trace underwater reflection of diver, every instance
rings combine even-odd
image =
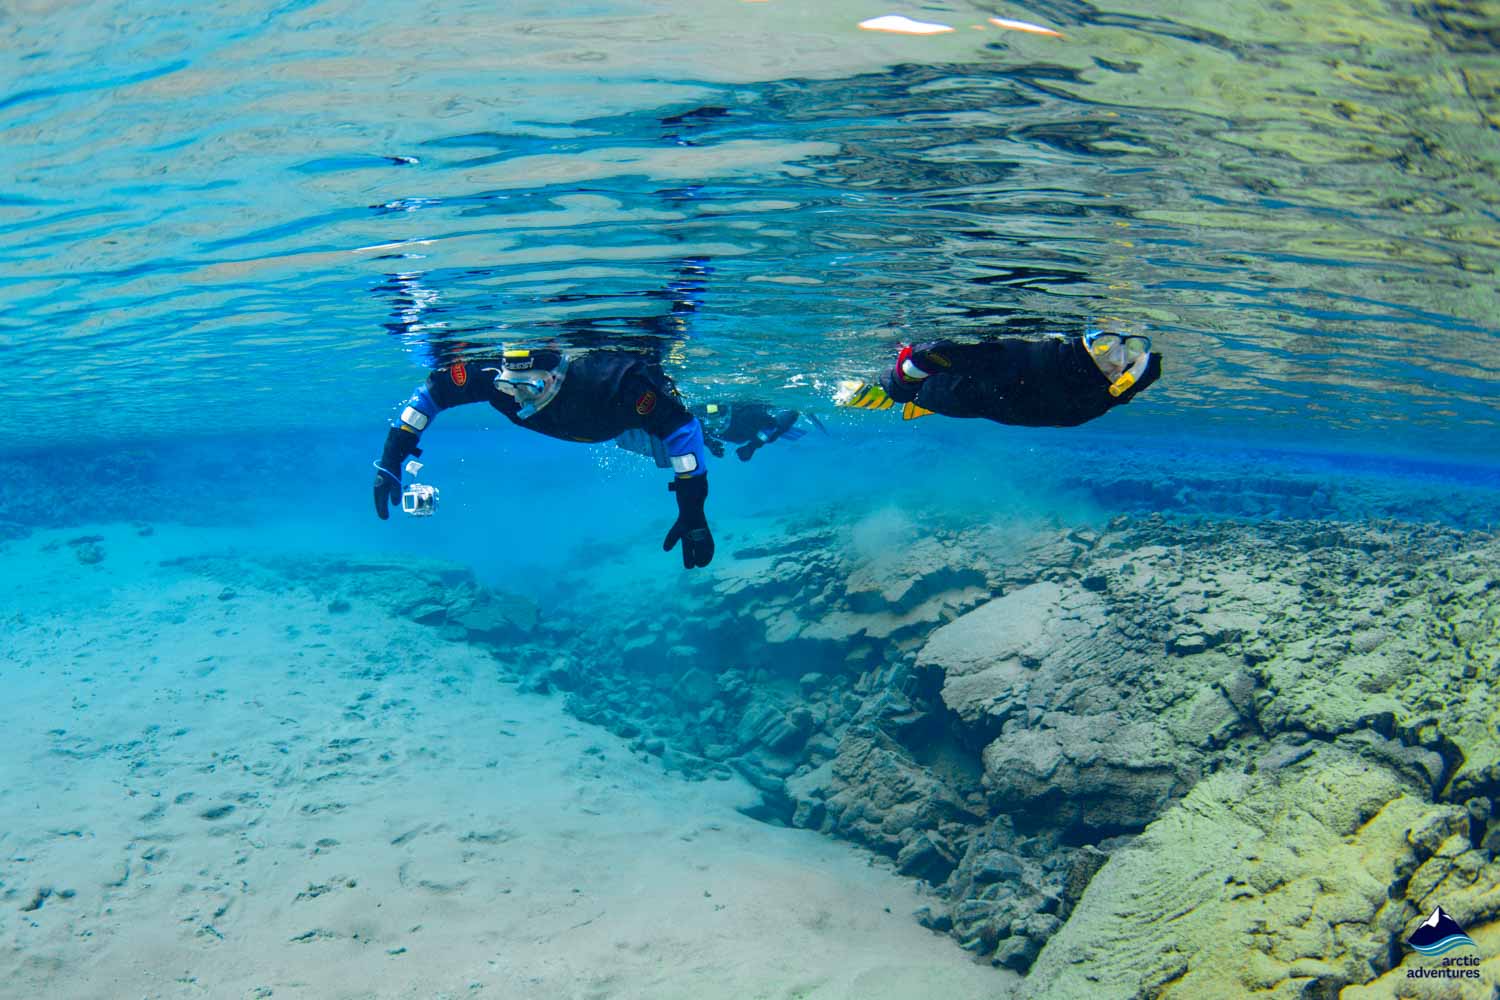
[[[533,321],[529,326],[537,335],[579,350],[604,348],[637,350],[661,361],[676,352],[691,335],[690,319],[702,306],[709,278],[715,271],[706,257],[684,257],[673,260],[671,276],[658,287],[627,290],[593,289],[552,294],[539,299],[540,306],[567,310],[566,319]]]
[[[597,351],[570,356],[554,349],[515,349],[494,357],[461,362],[433,371],[412,394],[389,429],[380,459],[375,462],[374,504],[377,517],[387,520],[389,505],[399,502],[408,513],[432,513],[409,508],[401,476],[408,459],[422,454],[418,441],[439,412],[455,406],[485,401],[517,426],[566,441],[599,442],[613,439],[627,431],[638,431],[658,442],[674,475],[668,487],[675,495],[679,514],[662,544],[667,552],[681,542],[684,568],[707,566],[714,556],[714,542],[703,510],[708,493],[705,446],[700,423],[680,402],[673,384],[656,363],[630,351]]]
[[[451,308],[442,302],[442,294],[431,282],[431,276],[423,272],[394,272],[386,275],[384,282],[371,288],[372,293],[389,301],[390,317],[383,325],[423,367],[432,368],[448,365],[473,349],[475,345],[462,337],[463,333],[479,332],[455,330],[446,316]]]
[[[663,132],[662,138],[679,146],[694,146],[698,143],[688,136],[708,128],[710,123],[729,117],[731,113],[729,109],[721,106],[702,106],[688,111],[659,119]]]

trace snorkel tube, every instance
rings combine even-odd
[[[1151,351],[1146,351],[1139,356],[1133,364],[1116,379],[1108,388],[1110,395],[1117,398],[1133,386],[1144,372],[1149,363],[1151,356]]]
[[[1111,397],[1118,398],[1136,384],[1148,367],[1151,358],[1150,339],[1140,335],[1130,334],[1110,329],[1101,329],[1090,326],[1083,334],[1083,344],[1094,363],[1109,382],[1108,391]],[[1136,340],[1141,351],[1127,367],[1126,362],[1129,358],[1129,345]]]
[[[504,354],[501,368],[484,367],[483,372],[494,373],[494,387],[515,399],[519,405],[517,419],[525,420],[547,406],[557,395],[568,367],[567,355],[560,355],[556,363],[550,368],[535,367],[531,352],[526,350],[507,350]]]

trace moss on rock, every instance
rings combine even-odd
[[[1405,913],[1399,887],[1425,860],[1423,843],[1409,835],[1421,827],[1445,829],[1465,815],[1460,807],[1432,804],[1392,771],[1328,747],[1285,769],[1251,775],[1224,772],[1205,779],[1128,847],[1116,853],[1091,882],[1068,922],[1039,955],[1022,996],[1050,998],[1149,997],[1171,998],[1331,996],[1343,985],[1368,981],[1380,973]]]

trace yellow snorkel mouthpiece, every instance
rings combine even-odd
[[[1117,398],[1134,386],[1139,378],[1144,372],[1149,362],[1151,352],[1147,351],[1139,356],[1132,365],[1117,378],[1108,388],[1110,395]]]

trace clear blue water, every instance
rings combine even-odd
[[[1429,6],[1157,11],[1060,3],[1028,11],[1068,35],[1060,40],[984,27],[983,10],[929,3],[924,14],[962,29],[925,39],[856,30],[863,6],[617,4],[585,7],[299,3],[185,11],[144,3],[81,18],[73,8],[29,8],[11,15],[0,115],[4,403],[38,444],[212,431],[376,427],[424,363],[515,341],[659,343],[687,395],[734,389],[809,406],[840,378],[872,376],[901,338],[1075,328],[1091,316],[1118,315],[1149,326],[1168,362],[1165,381],[1110,429],[1157,436],[1187,431],[1348,451],[1431,453],[1494,462],[1497,147],[1492,53],[1483,14]]]
[[[358,590],[339,569],[287,625],[278,602],[317,574],[296,559],[449,560],[564,624],[475,654],[513,679],[551,661],[554,644],[702,641],[716,670],[775,658],[734,630],[758,610],[715,595],[775,534],[834,524],[860,552],[806,551],[806,566],[873,565],[953,526],[1045,534],[1115,525],[1331,521],[1368,529],[1419,522],[1480,544],[1500,519],[1500,281],[1500,16],[1482,3],[1114,4],[1043,0],[1029,6],[637,0],[574,4],[317,0],[177,7],[148,0],[127,4],[24,4],[0,13],[0,412],[0,567],[17,588],[0,626],[26,639],[26,705],[0,726],[27,733],[0,788],[0,904],[33,899],[31,857],[48,858],[23,796],[80,780],[43,735],[82,732],[114,754],[113,722],[85,709],[178,711],[178,687],[133,701],[80,686],[139,667],[125,633],[151,631],[166,663],[241,653],[244,690],[275,701],[252,655],[294,664],[333,633],[355,650],[330,685],[402,664],[382,698],[414,698],[430,727],[413,729],[416,760],[451,727],[452,692],[501,717],[511,695],[473,689],[450,645],[429,671],[422,635],[368,592],[340,619],[321,594]],[[712,465],[708,514],[720,546],[713,573],[684,574],[659,545],[674,512],[659,469],[610,445],[582,446],[526,435],[483,406],[448,412],[425,438],[424,476],[444,491],[437,517],[382,524],[370,516],[370,470],[394,410],[430,368],[516,344],[627,348],[658,355],[688,401],[751,398],[817,413],[827,430]],[[1165,360],[1163,379],[1130,405],[1078,430],[1035,430],[834,409],[838,381],[874,378],[904,341],[1072,332],[1103,316],[1147,329]],[[28,975],[69,946],[6,909],[0,921],[6,959]],[[924,38],[859,30],[861,19],[898,11],[956,29]],[[851,671],[911,660],[920,636],[850,647]],[[216,767],[229,748],[206,740],[159,772]],[[238,585],[190,561],[222,549],[249,568]],[[589,630],[660,594],[659,611],[602,638]],[[792,656],[767,686],[795,698],[805,669]],[[235,630],[252,619],[279,636],[269,658]],[[1001,29],[992,14],[1056,27],[1062,39]],[[238,691],[227,667],[201,691],[201,706]],[[116,809],[86,781],[68,807]],[[283,816],[263,837],[305,847]],[[286,739],[326,740],[348,714]],[[393,846],[378,814],[368,858]],[[109,783],[157,796],[135,770]],[[107,556],[89,564],[86,549],[97,530]],[[1434,533],[1414,567],[1452,540]],[[61,645],[77,620],[80,652]]]

